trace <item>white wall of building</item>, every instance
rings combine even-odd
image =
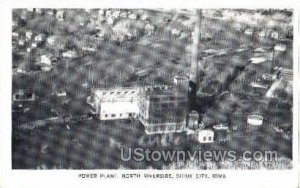
[[[103,120],[123,119],[127,119],[134,118],[138,117],[139,111],[136,99],[135,101],[115,101],[101,102],[100,111],[100,119]]]

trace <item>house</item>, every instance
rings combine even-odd
[[[241,33],[245,30],[245,26],[238,24],[237,23],[234,27],[234,29],[237,31],[235,32]]]
[[[62,10],[58,10],[60,11],[57,11],[56,15],[56,19],[59,21],[63,21],[64,19],[64,11]]]
[[[138,19],[137,18],[137,15],[133,13],[129,15],[128,18],[134,20]]]
[[[147,14],[143,14],[141,17],[141,20],[146,21],[150,20],[149,19],[149,16]]]
[[[101,17],[105,15],[105,13],[104,9],[100,9],[98,12],[98,15],[101,16]]]
[[[211,36],[213,35],[207,32],[204,32],[201,37],[203,40],[208,41],[213,39],[215,37]],[[192,35],[194,35],[194,32],[192,32]]]
[[[214,131],[209,129],[202,129],[204,130],[199,130],[198,135],[198,142],[203,143],[210,143],[214,142]]]
[[[268,85],[264,84],[254,81],[250,83],[251,87],[255,88],[264,89],[268,89]]]
[[[42,69],[41,70],[45,72],[51,71],[53,68],[52,66],[44,66],[40,68]]]
[[[31,52],[31,48],[29,47],[27,48],[26,49],[26,50],[28,53]]]
[[[40,58],[40,64],[48,66],[51,66],[52,64],[50,55],[42,55]]]
[[[215,132],[214,131],[214,135],[215,141],[223,142],[228,140],[229,138],[229,127],[227,125],[223,124],[216,124],[218,125],[214,125],[213,128]]]
[[[112,14],[111,10],[107,10],[105,14],[106,18],[108,18],[112,16]]]
[[[73,58],[77,57],[77,53],[74,51],[69,50],[67,51],[62,53],[62,57],[67,58]]]
[[[252,36],[253,34],[253,29],[249,28],[245,30],[244,33],[245,35]]]
[[[66,90],[61,88],[59,90],[58,88],[55,92],[56,96],[59,97],[65,97],[67,94]]]
[[[57,37],[55,36],[49,36],[47,39],[48,46],[49,45],[54,45],[57,39]]]
[[[266,37],[266,32],[264,31],[260,31],[258,34],[259,38],[263,39],[264,38]]]
[[[46,13],[47,15],[52,16],[54,15],[54,11],[52,10],[47,10]]]
[[[39,63],[37,64],[41,65],[41,70],[46,72],[52,70],[53,66],[52,67],[52,62],[51,57],[52,59],[51,55],[47,54],[46,55],[42,55],[40,59],[41,59]]]
[[[254,57],[250,59],[249,62],[255,64],[260,64],[266,61],[266,58],[264,57]]]
[[[43,34],[39,34],[35,36],[34,40],[37,42],[41,42],[45,41],[45,35]]]
[[[18,67],[16,70],[17,73],[21,73],[24,74],[28,73],[28,70],[24,67]]]
[[[106,21],[107,21],[107,24],[112,25],[114,24],[114,19],[112,17],[108,17]]]
[[[81,50],[84,52],[88,53],[92,53],[96,52],[96,49],[94,47],[90,47],[84,46],[84,48],[83,46]]]
[[[35,9],[36,14],[42,15],[41,14],[43,13],[42,9],[38,8]]]
[[[293,27],[288,27],[286,33],[286,37],[292,39],[293,37]]]
[[[181,32],[179,29],[175,29],[175,28],[171,30],[171,35],[172,35],[176,37],[180,36]]]
[[[12,32],[12,37],[14,38],[18,38],[19,37],[19,33],[17,32]]]
[[[26,41],[33,39],[32,38],[33,33],[31,31],[27,31],[25,34]]]
[[[21,46],[25,46],[26,43],[25,40],[21,39],[18,40],[18,45]]]
[[[118,19],[120,17],[120,13],[121,13],[118,9],[116,12],[115,10],[112,14],[112,17],[116,19]]]
[[[18,27],[18,23],[16,21],[12,21],[12,28],[13,30],[17,28]]]
[[[269,36],[273,39],[278,39],[279,37],[279,33],[277,31],[273,31],[272,33],[271,31],[271,36]]]
[[[277,74],[277,78],[280,79],[282,78],[283,79],[287,81],[291,81],[289,82],[293,81],[293,70],[291,69],[286,68],[282,67],[281,67],[279,68],[278,69]]]
[[[286,51],[287,46],[283,44],[278,44],[274,46],[274,51],[277,51],[282,52]]]
[[[148,36],[154,33],[154,26],[150,24],[146,24],[145,29],[145,31]]]
[[[27,20],[27,15],[28,17],[26,9],[25,11],[23,10],[22,9],[21,16],[22,21],[23,20]]]
[[[189,114],[188,121],[188,127],[191,129],[195,130],[199,128],[199,116],[198,112],[193,110],[193,112],[192,110]]]
[[[37,43],[33,42],[32,44],[31,42],[31,48],[33,49],[37,47]]]
[[[19,89],[21,90],[19,90],[13,94],[13,101],[15,102],[34,101],[35,99],[35,94],[27,90]]]
[[[97,32],[94,36],[95,36],[95,38],[104,40],[105,36],[105,31],[104,33],[102,29],[101,31]]]
[[[127,12],[125,11],[121,13],[120,12],[120,17],[123,18],[127,18]]]
[[[262,125],[263,121],[263,116],[255,114],[251,114],[247,116],[247,123],[250,125],[258,126]]]
[[[254,52],[259,53],[265,53],[266,51],[264,48],[260,47],[255,49],[254,48]]]
[[[265,72],[262,76],[263,79],[267,81],[274,81],[276,79],[276,75],[266,73]]]
[[[219,52],[219,50],[213,49],[207,49],[203,51],[203,54],[206,55],[211,55],[215,54]]]

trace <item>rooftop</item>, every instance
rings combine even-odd
[[[137,88],[114,88],[112,89],[94,89],[94,91],[93,91],[95,95],[96,96],[103,101],[115,101],[128,98],[133,98],[137,97],[139,89]]]
[[[169,95],[174,95],[174,92],[172,86],[164,85],[156,85],[154,86],[147,86],[141,90],[143,91],[141,92],[144,92],[144,94],[150,96],[150,95],[152,96],[167,95],[171,96]]]

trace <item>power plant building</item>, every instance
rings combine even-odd
[[[178,76],[174,78],[174,85],[160,85],[148,86],[140,88],[127,88],[105,89],[94,89],[91,96],[87,100],[88,104],[90,104],[93,109],[93,114],[97,115],[100,120],[132,119],[139,119],[141,123],[145,126],[145,130],[147,134],[161,133],[176,132],[180,132],[184,130],[186,126],[186,118],[188,111],[188,77],[182,76]]]
[[[94,111],[92,112],[97,115],[98,115],[99,119],[102,120],[107,120],[126,119],[137,118],[139,113],[138,105],[137,104],[137,100],[139,89],[135,88],[118,88],[114,89],[96,89],[92,91],[92,96],[89,97],[87,102],[91,105]]]
[[[152,87],[146,87],[140,90],[139,103],[140,114],[139,118],[142,123],[145,127],[146,134],[160,133],[177,132],[182,132],[186,125],[186,120],[188,100],[188,95],[182,92],[176,92],[176,89],[169,86],[156,86]]]

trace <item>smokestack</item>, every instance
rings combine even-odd
[[[201,23],[202,11],[198,9],[196,9],[195,12],[195,27],[194,31],[192,49],[191,47],[192,53],[191,59],[190,76],[189,78],[190,82],[190,92],[192,95],[196,95],[198,83],[198,51],[200,36],[200,31]]]

